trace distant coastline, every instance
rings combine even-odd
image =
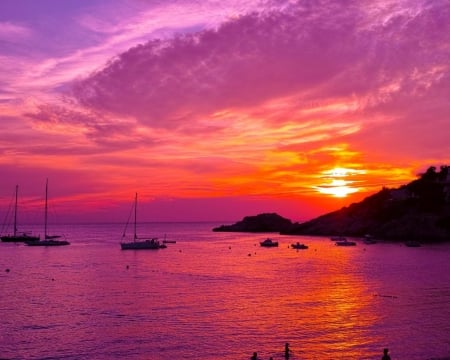
[[[431,167],[417,179],[408,184],[394,189],[384,188],[377,193],[366,198],[362,201],[302,223],[295,223],[275,213],[252,216],[247,216],[243,220],[231,225],[223,225],[212,231],[265,232],[277,232],[287,235],[313,235],[328,236],[339,235],[357,237],[362,237],[368,234],[376,238],[394,241],[416,240],[424,243],[429,242],[445,242],[450,241],[450,166],[441,166],[438,172],[435,167]]]

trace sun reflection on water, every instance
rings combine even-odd
[[[422,248],[411,258],[411,250],[391,244],[378,244],[366,251],[364,245],[347,248],[337,247],[327,238],[272,236],[281,243],[279,248],[260,248],[261,234],[224,234],[208,232],[189,233],[183,227],[178,242],[161,251],[151,252],[123,252],[107,231],[104,241],[77,243],[66,249],[32,249],[16,246],[3,246],[2,251],[15,261],[8,263],[11,273],[0,273],[3,295],[0,299],[3,331],[0,336],[6,344],[2,356],[10,358],[44,358],[48,357],[113,358],[169,360],[177,358],[211,360],[219,358],[225,360],[248,359],[255,350],[262,359],[282,358],[284,342],[289,342],[296,359],[380,359],[382,347],[389,347],[402,358],[417,360],[445,353],[448,293],[447,257]],[[309,250],[293,250],[288,246],[298,241],[308,244]],[[78,234],[77,239],[88,239],[93,232],[89,230]],[[399,292],[398,298],[374,296]],[[410,278],[411,270],[420,266],[421,272]]]

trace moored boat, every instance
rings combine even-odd
[[[1,236],[1,241],[4,242],[30,242],[39,241],[41,237],[32,235],[31,234],[27,232],[17,233],[17,232],[14,234]]]
[[[129,242],[121,242],[120,244],[122,250],[142,250],[146,249],[155,250],[164,248],[168,247],[164,244],[163,244],[155,237],[145,239],[138,238],[136,229],[137,225],[137,193],[135,194],[134,209],[134,232],[133,241]],[[126,226],[122,236],[122,240],[126,235],[126,230],[127,226]]]
[[[294,244],[291,244],[291,247],[294,249],[308,249],[308,246],[304,244],[298,242]]]
[[[32,242],[40,240],[40,237],[38,236],[33,235],[29,232],[18,232],[17,226],[18,204],[18,185],[16,185],[15,192],[15,198],[14,215],[13,230],[13,234],[4,235],[0,237],[1,241],[4,242]]]
[[[37,241],[25,241],[26,245],[31,246],[61,246],[70,245],[70,242],[69,242],[65,240],[57,240],[62,237],[59,235],[48,235],[47,233],[48,205],[48,178],[46,182],[45,204],[45,208],[44,231],[44,239],[42,240],[38,239]]]
[[[335,243],[336,246],[356,246],[356,242],[350,241],[346,239],[345,240],[337,241]]]
[[[373,237],[372,235],[368,234],[365,235],[363,240],[364,244],[376,244],[377,242]]]
[[[65,240],[57,240],[54,238],[50,239],[34,241],[28,241],[27,240],[26,245],[31,246],[59,246],[70,245],[70,242],[69,242]]]
[[[134,242],[122,242],[121,245],[121,249],[124,250],[130,250],[149,249],[157,249],[164,248],[161,244],[157,239],[158,238],[144,239],[140,240],[136,237]]]
[[[278,247],[278,242],[273,240],[274,239],[268,238],[261,242],[260,241],[260,246],[265,247]]]

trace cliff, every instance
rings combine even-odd
[[[380,192],[368,197],[362,201],[303,223],[295,223],[288,229],[280,232],[284,234],[309,235],[333,235],[360,236],[370,234],[378,238],[394,240],[419,240],[424,242],[429,241],[450,241],[450,175],[448,166],[442,166],[439,173],[432,166],[419,178],[408,184],[396,189],[383,188]]]
[[[213,231],[218,232],[279,232],[286,231],[292,227],[293,223],[288,219],[284,218],[279,215],[275,213],[265,213],[254,216],[250,216],[244,217],[244,219],[234,224],[230,225],[222,225],[213,229]]]

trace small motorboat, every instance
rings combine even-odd
[[[294,244],[291,244],[291,247],[294,249],[308,249],[308,246],[304,244],[298,242]]]
[[[338,241],[335,242],[335,245],[338,246],[356,246],[356,242],[350,241],[348,241],[345,237],[344,240]]]
[[[260,246],[265,247],[278,247],[278,242],[276,241],[274,241],[270,238],[268,238],[261,242],[260,241]]]
[[[45,247],[52,246],[59,246],[70,245],[69,241],[63,240],[57,240],[62,237],[58,235],[45,235],[45,239],[43,240],[33,241],[29,241],[25,242],[26,245],[31,246],[47,246]]]

